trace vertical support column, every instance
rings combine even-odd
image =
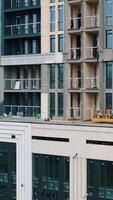
[[[69,113],[70,103],[70,93],[68,92],[69,86],[70,71],[70,67],[68,63],[64,63],[64,118],[66,121],[69,117]]]
[[[49,65],[41,65],[41,119],[47,119],[49,116]]]
[[[71,168],[73,171],[72,175],[73,173],[73,177],[70,176],[70,178],[71,178],[73,182],[70,182],[70,184],[72,188],[73,189],[69,192],[72,192],[72,195],[70,197],[71,200],[78,200],[78,176],[79,178],[78,171],[78,154],[76,154],[73,158],[72,162],[73,162],[72,164],[72,168]]]
[[[105,80],[104,71],[105,68],[104,67],[104,62],[100,62],[99,65],[99,89],[100,87],[99,96],[99,103],[98,107],[101,109],[105,108],[105,95],[104,89],[105,83],[104,85],[105,81],[104,78]],[[104,98],[100,98],[103,97],[104,97]]]
[[[2,104],[4,100],[4,67],[2,66],[0,66],[0,81],[1,79],[0,88],[0,104]]]
[[[86,182],[87,178],[87,172],[86,174],[87,166],[87,159],[83,158],[80,159],[82,159],[82,163],[80,164],[82,164],[81,168],[82,166],[82,171],[81,176],[82,174],[82,180],[81,184],[83,185],[81,185],[82,191],[81,189],[82,200],[86,200],[87,198],[87,184],[86,186],[87,180]]]

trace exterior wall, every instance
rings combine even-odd
[[[32,188],[31,190],[32,185],[31,180],[32,182],[31,175],[32,166],[31,161],[32,161],[31,156],[31,126],[28,124],[20,124],[8,122],[4,123],[5,122],[0,122],[0,142],[6,142],[15,143],[16,145],[16,166],[17,164],[16,172],[17,170],[16,176],[17,194],[16,193],[17,198],[15,199],[20,200],[31,200],[32,198]],[[30,174],[30,176],[27,175]]]
[[[70,158],[70,200],[79,200],[86,199],[87,195],[87,190],[86,192],[87,184],[87,162],[86,164],[87,159],[95,159],[113,161],[113,155],[110,153],[113,151],[113,147],[111,146],[99,145],[90,144],[86,144],[86,140],[108,141],[112,142],[113,140],[112,134],[113,128],[103,127],[105,126],[98,127],[100,126],[94,127],[81,126],[51,125],[44,125],[38,124],[40,125],[32,125],[32,136],[36,136],[60,138],[69,138],[69,143],[65,142],[46,141],[36,140],[32,140],[32,153],[46,154],[64,156],[69,156]]]
[[[105,145],[90,144],[86,144],[86,140],[99,141],[113,142],[113,125],[106,126],[102,125],[100,126],[90,125],[90,127],[84,124],[79,126],[68,125],[58,124],[60,125],[50,124],[29,124],[6,122],[0,122],[0,142],[9,142],[16,143],[17,149],[17,154],[16,152],[17,160],[17,200],[21,199],[24,200],[32,200],[32,163],[31,154],[33,153],[50,155],[67,156],[70,158],[70,200],[75,200],[86,199],[87,193],[86,189],[87,187],[87,159],[93,159],[100,160],[113,161],[113,156],[111,152],[113,151],[113,146]],[[49,140],[49,139],[49,137],[63,139],[61,138],[69,139],[69,142],[53,141]],[[42,138],[41,140],[36,139],[35,140],[36,136]],[[35,136],[35,137],[31,142],[31,136]],[[44,137],[48,138],[48,140],[43,140]]]

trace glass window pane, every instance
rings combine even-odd
[[[54,89],[55,87],[55,65],[50,65],[50,89]]]
[[[50,93],[50,116],[55,116],[55,93]]]
[[[63,116],[63,93],[58,93],[58,116]]]
[[[111,89],[112,87],[112,63],[108,62],[106,64],[106,87],[107,89]]]
[[[64,65],[63,64],[59,64],[58,67],[58,88],[61,89],[63,88],[63,84],[64,72]]]
[[[112,93],[106,93],[106,108],[108,109],[112,109]]]
[[[112,49],[112,41],[113,39],[112,30],[107,30],[106,33],[106,48]]]

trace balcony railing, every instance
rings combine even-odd
[[[79,107],[71,107],[69,110],[69,118],[74,118],[77,119],[75,118],[80,119],[81,117],[81,108]]]
[[[86,80],[86,88],[91,89],[99,88],[98,87],[98,78],[96,77],[87,77]]]
[[[11,0],[7,1],[7,0],[5,2],[5,7],[4,5],[5,9],[17,9],[22,8],[33,7],[34,8],[36,6],[40,6],[40,1],[42,0]]]
[[[32,89],[40,90],[41,88],[41,80],[40,78],[37,78],[33,79],[5,79],[5,84],[4,82],[5,90],[24,90],[22,89],[26,90],[24,89],[30,90],[34,90]]]
[[[77,30],[81,28],[81,17],[77,17],[79,18],[72,18],[68,19],[68,30]]]
[[[80,89],[82,86],[82,78],[80,77],[78,78],[70,78],[70,88],[73,89]]]
[[[81,59],[82,57],[82,50],[79,46],[78,48],[70,48],[69,50],[68,59],[75,60]]]
[[[94,47],[86,47],[84,51],[85,51],[85,59],[97,59],[97,61],[99,57],[98,48],[97,46],[92,46]]]
[[[40,33],[40,22],[38,22],[36,23],[21,24],[11,25],[6,25],[4,29],[5,35],[5,36],[9,35],[7,36],[23,35],[32,34]]]
[[[27,117],[35,117],[40,118],[40,115],[41,111],[40,106],[32,106],[18,105],[4,105],[4,111],[8,116],[8,114],[16,116]]]
[[[87,16],[85,19],[85,24],[86,28],[95,28],[99,27],[99,16],[97,15],[95,16]]]

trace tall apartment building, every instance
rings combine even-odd
[[[7,114],[7,117],[0,116],[0,200],[113,200],[113,129],[113,125],[98,124],[94,124],[90,122],[77,122],[73,123],[69,122],[37,120],[51,118],[66,120],[77,119],[82,119],[87,120],[91,119],[94,109],[108,108],[112,109],[113,105],[112,91],[113,83],[112,79],[113,77],[113,29],[112,25],[113,17],[113,0],[0,0],[0,115]]]
[[[88,120],[92,118],[93,109],[112,108],[112,8],[112,1],[95,0],[45,0],[23,0],[1,0],[1,64],[0,71],[1,76],[0,95],[0,99],[1,105],[4,105],[4,112],[7,114],[19,115],[29,117],[35,117],[45,119],[49,117],[64,119],[81,119]]]

